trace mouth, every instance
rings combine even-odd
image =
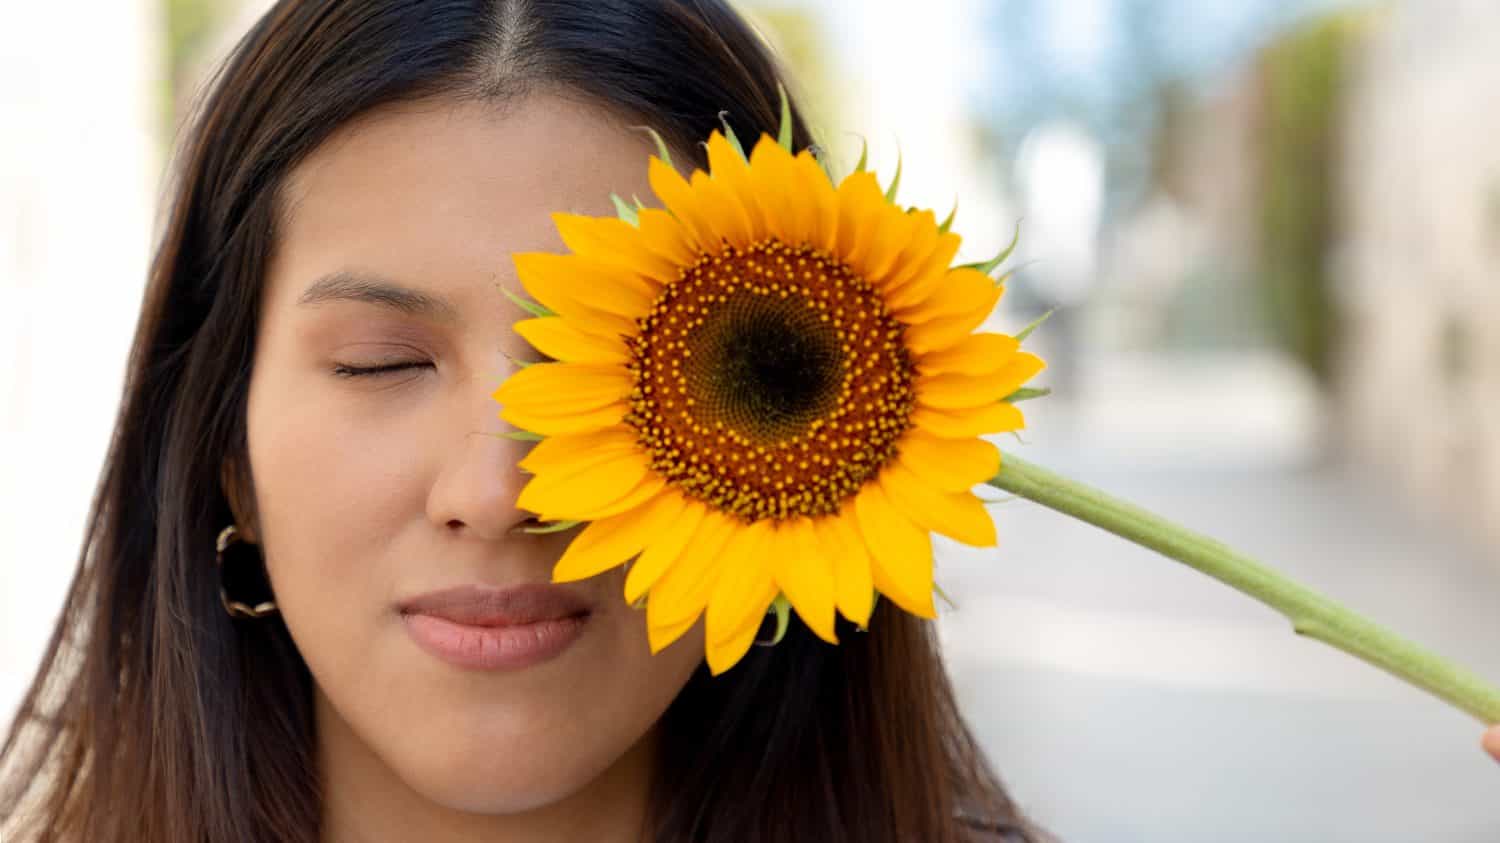
[[[507,589],[470,585],[423,595],[400,604],[403,623],[417,644],[432,656],[459,668],[477,670],[517,670],[543,663],[563,654],[581,635],[593,610],[587,602],[562,587],[548,585],[527,585]]]

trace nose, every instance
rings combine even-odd
[[[518,497],[529,476],[516,465],[533,444],[503,435],[516,429],[499,418],[500,405],[489,396],[503,375],[497,375],[493,384],[476,379],[456,402],[460,406],[450,442],[445,445],[442,467],[429,493],[426,512],[432,523],[444,529],[470,532],[477,538],[499,541],[531,518],[532,513],[517,507]]]

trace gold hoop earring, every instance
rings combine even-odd
[[[217,537],[215,563],[219,573],[219,595],[225,611],[232,617],[259,618],[279,611],[274,600],[264,600],[249,604],[229,598],[224,582],[225,577],[224,556],[226,550],[234,545],[250,546],[241,536],[236,526],[232,524],[223,529]],[[231,571],[231,577],[236,575]]]

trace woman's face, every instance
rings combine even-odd
[[[649,653],[644,615],[623,602],[621,571],[559,587],[590,607],[579,638],[551,659],[518,669],[462,667],[436,657],[415,641],[399,605],[424,593],[471,584],[500,588],[549,582],[552,566],[576,531],[541,536],[513,531],[531,515],[514,505],[527,476],[515,466],[530,445],[506,437],[491,392],[514,368],[507,358],[538,359],[510,325],[526,315],[500,292],[499,285],[521,294],[510,255],[515,251],[564,251],[549,215],[552,211],[610,214],[609,193],[649,195],[645,164],[650,141],[601,112],[557,97],[537,95],[500,114],[493,107],[426,103],[388,108],[344,128],[296,169],[288,182],[286,218],[266,282],[248,405],[248,445],[259,540],[280,611],[316,682],[321,760],[377,776],[383,771],[433,803],[480,813],[516,812],[549,804],[608,778],[604,772],[650,755],[648,732],[703,658],[701,633],[691,633],[656,657]],[[335,272],[408,291],[343,288],[306,302],[308,289]],[[353,377],[338,367],[406,367]]]

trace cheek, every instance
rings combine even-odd
[[[272,575],[285,574],[289,585],[302,576],[345,578],[357,572],[367,579],[373,550],[384,547],[396,529],[423,513],[422,455],[415,448],[428,439],[419,432],[398,427],[417,418],[417,413],[390,420],[357,415],[335,397],[325,396],[337,390],[278,383],[271,375],[260,388],[252,387],[247,416],[248,447],[265,552]]]
[[[247,438],[263,552],[270,581],[287,626],[312,671],[334,682],[346,679],[382,610],[392,599],[391,547],[396,546],[397,533],[422,517],[424,497],[417,470],[420,456],[409,449],[425,438],[392,428],[392,423],[356,419],[336,396],[336,390],[266,370],[252,385],[247,412]]]

